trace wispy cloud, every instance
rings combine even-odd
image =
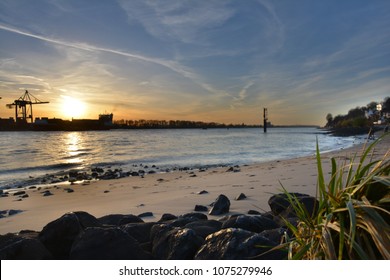
[[[128,16],[130,21],[139,21],[151,35],[166,40],[177,40],[181,42],[188,43],[203,44],[208,43],[202,39],[202,32],[208,29],[222,25],[234,15],[234,10],[228,6],[230,1],[191,1],[193,2],[179,0],[173,1],[151,1],[136,0],[132,1],[118,1]]]
[[[33,38],[50,43],[81,50],[91,52],[103,52],[118,55],[129,58],[143,61],[163,66],[191,80],[209,92],[214,92],[216,91],[213,87],[206,83],[202,82],[200,77],[189,68],[182,65],[175,61],[152,57],[149,57],[124,51],[102,47],[92,45],[87,43],[79,42],[71,42],[40,35],[35,34],[28,32],[12,27],[7,26],[0,24],[0,29],[21,35]]]

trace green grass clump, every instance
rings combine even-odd
[[[384,135],[371,144],[365,147],[357,162],[356,154],[348,163],[347,160],[340,165],[332,158],[332,170],[329,182],[325,182],[320,153],[317,142],[316,154],[318,171],[318,197],[319,202],[318,209],[313,215],[309,215],[303,205],[299,203],[298,199],[285,191],[298,216],[299,223],[294,225],[286,221],[287,226],[292,233],[291,237],[285,236],[285,242],[281,247],[288,247],[288,259],[390,259],[390,181],[389,150],[382,159],[373,161],[370,156],[378,142],[383,139]]]

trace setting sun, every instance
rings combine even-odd
[[[62,113],[65,117],[72,118],[79,118],[84,116],[86,111],[86,104],[81,101],[72,97],[66,96],[61,96],[62,98],[62,103],[61,108],[62,106]]]

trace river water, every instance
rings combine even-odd
[[[140,165],[154,166],[158,170],[188,167],[193,168],[248,164],[264,162],[272,160],[299,157],[314,154],[317,137],[322,152],[346,148],[363,141],[354,137],[336,137],[330,136],[315,128],[305,127],[295,127],[293,128],[268,128],[266,135],[261,129],[251,128],[217,129],[167,129],[145,130],[124,130],[69,132],[0,132],[0,188],[8,188],[17,186],[23,182],[49,174],[56,174],[75,169],[90,169],[91,167],[118,168],[129,171]]]

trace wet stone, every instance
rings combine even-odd
[[[153,217],[153,213],[151,212],[145,212],[138,215],[139,218],[148,217]]]
[[[209,213],[211,215],[219,215],[228,213],[230,208],[230,200],[224,195],[222,194],[218,196],[218,197],[214,203]]]
[[[243,200],[247,198],[247,196],[243,193],[242,193],[236,197],[235,200],[239,201],[237,200]]]
[[[209,209],[205,206],[200,205],[196,205],[194,209],[194,211],[205,212],[209,211],[207,210]]]

